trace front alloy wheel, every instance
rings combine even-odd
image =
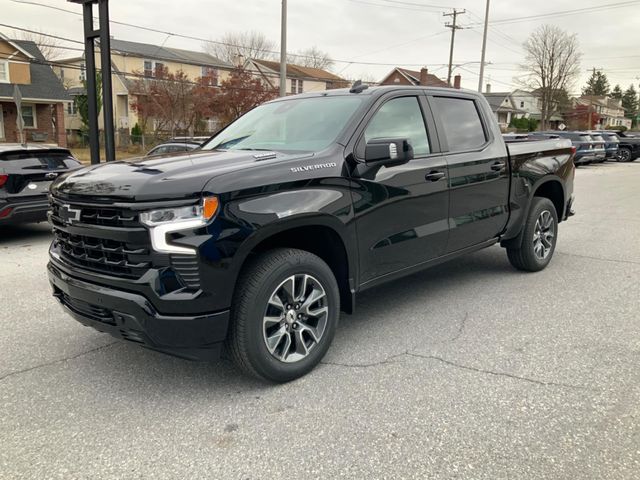
[[[306,274],[297,274],[289,277],[278,286],[270,296],[263,320],[263,335],[266,346],[270,354],[280,361],[288,363],[296,362],[306,358],[321,340],[325,331],[329,314],[327,295],[323,286],[314,276]]]
[[[231,358],[244,372],[263,379],[275,382],[286,382],[305,375],[317,365],[326,353],[331,343],[337,327],[339,317],[340,297],[337,281],[330,267],[319,257],[307,251],[289,248],[279,248],[255,256],[244,269],[236,286],[231,312],[232,316],[226,345]]]

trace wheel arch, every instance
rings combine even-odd
[[[337,219],[328,215],[305,215],[272,224],[259,229],[250,238],[246,240],[238,253],[240,258],[235,281],[236,287],[242,271],[255,255],[277,248],[293,248],[308,251],[321,258],[330,267],[336,278],[340,293],[341,309],[348,313],[353,313],[357,270],[357,253],[355,249],[354,242],[349,235],[344,224]]]

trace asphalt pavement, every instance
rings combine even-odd
[[[502,249],[494,247],[361,294],[356,315],[343,315],[337,336],[322,365],[306,377],[285,385],[267,385],[240,375],[230,363],[194,363],[151,352],[80,325],[63,312],[51,296],[45,269],[50,233],[45,224],[0,230],[0,479],[127,479],[420,478],[457,479],[640,479],[640,163],[606,164],[579,168],[576,175],[576,215],[560,226],[557,252],[545,271],[530,275],[512,270]]]

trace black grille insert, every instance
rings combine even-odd
[[[123,227],[140,227],[138,213],[129,209],[110,207],[103,207],[91,205],[82,205],[70,203],[65,203],[56,199],[52,199],[51,206],[52,219],[59,224],[63,224],[63,218],[60,214],[60,209],[67,204],[71,208],[80,211],[80,216],[79,223],[93,225]]]
[[[101,272],[132,278],[139,278],[151,265],[150,252],[146,247],[132,245],[119,241],[71,234],[60,229],[54,227],[55,241],[60,250],[60,254],[66,262],[81,267]]]

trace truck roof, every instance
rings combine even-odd
[[[413,90],[418,91],[425,91],[431,94],[444,93],[442,92],[470,95],[484,98],[481,94],[476,91],[465,89],[460,89],[440,87],[424,86],[394,85],[386,85],[382,86],[371,86],[359,92],[351,92],[349,88],[335,89],[311,92],[288,96],[275,99],[267,103],[284,101],[296,98],[323,97],[352,95],[371,96],[378,97],[388,92]]]

